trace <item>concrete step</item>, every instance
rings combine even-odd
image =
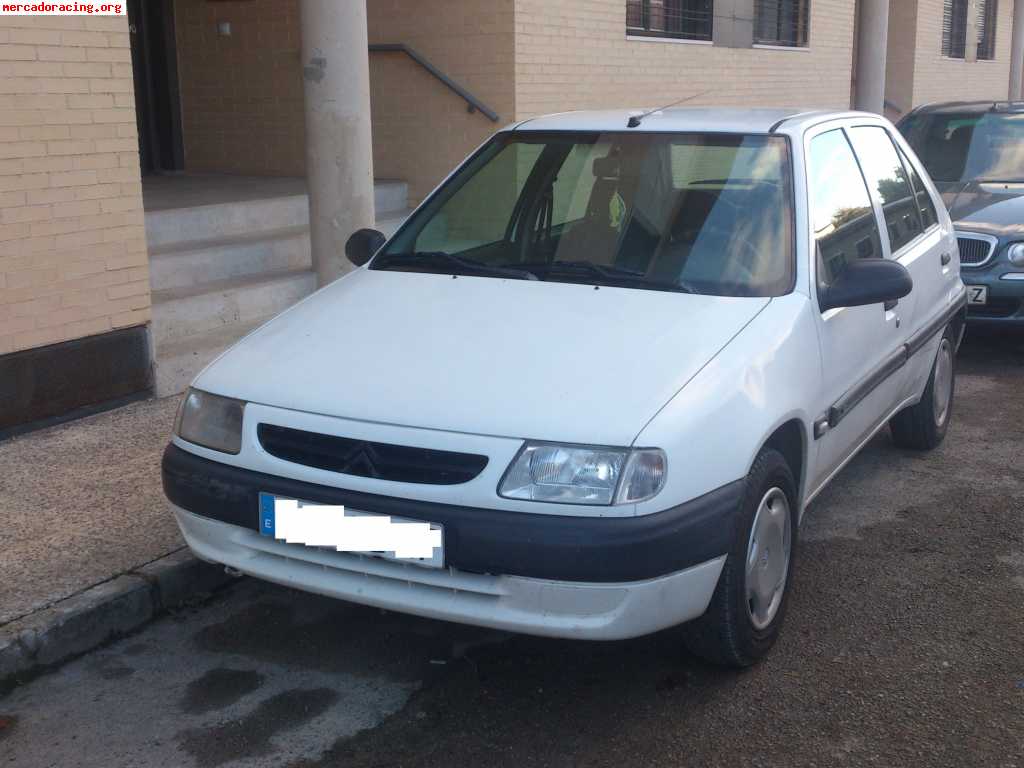
[[[309,231],[307,227],[298,226],[205,240],[196,240],[159,246],[150,249],[150,277],[152,289],[158,291],[207,283],[236,277],[290,269],[311,268]]]
[[[374,185],[375,211],[378,219],[405,210],[408,206],[408,186],[406,182],[394,180],[375,180]]]
[[[308,269],[288,269],[254,275],[246,275],[208,283],[167,289],[153,292],[152,327],[157,359],[161,357],[161,347],[168,342],[230,326],[244,325],[277,314],[314,291],[316,284],[315,273]]]
[[[150,249],[176,244],[212,240],[237,236],[248,236],[258,232],[308,226],[309,222],[308,198],[304,193],[288,196],[219,203],[207,205],[151,211],[145,214],[146,238]]]
[[[216,329],[170,341],[158,346],[155,364],[155,393],[157,397],[165,397],[183,392],[200,371],[227,349],[250,332],[269,320],[269,315],[249,322],[226,325]]]

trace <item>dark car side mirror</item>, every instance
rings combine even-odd
[[[364,266],[372,257],[386,242],[385,234],[373,229],[364,228],[356,231],[348,239],[345,246],[345,253],[350,262],[357,266]]]
[[[854,260],[848,263],[832,285],[821,289],[819,293],[819,305],[822,312],[835,308],[860,306],[895,301],[906,296],[912,291],[913,283],[911,275],[903,265],[893,260],[876,258]]]

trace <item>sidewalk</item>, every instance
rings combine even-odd
[[[160,458],[171,432],[179,397],[144,401],[0,442],[0,658],[0,678],[46,663],[55,663],[147,620],[168,605],[166,577],[173,574],[174,599],[188,598],[190,583],[209,588],[211,574],[189,557],[161,489]],[[62,626],[61,649],[50,649],[45,659],[36,659],[42,638],[56,626]],[[131,618],[121,606],[119,615],[105,619],[103,610],[132,593]],[[13,666],[4,658],[4,644],[19,643],[21,660]]]

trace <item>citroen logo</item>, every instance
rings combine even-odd
[[[383,479],[378,467],[380,459],[372,445],[365,443],[359,443],[343,458],[338,471],[342,473],[369,477],[377,479]]]

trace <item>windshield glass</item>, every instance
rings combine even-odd
[[[774,296],[791,291],[794,277],[790,165],[787,142],[783,137],[729,134],[584,133],[509,133],[499,134],[450,179],[374,260],[372,268],[546,280],[732,296]]]
[[[986,113],[941,113],[913,115],[901,124],[900,128],[935,182],[1000,181],[1024,181],[1024,114],[990,112]]]

